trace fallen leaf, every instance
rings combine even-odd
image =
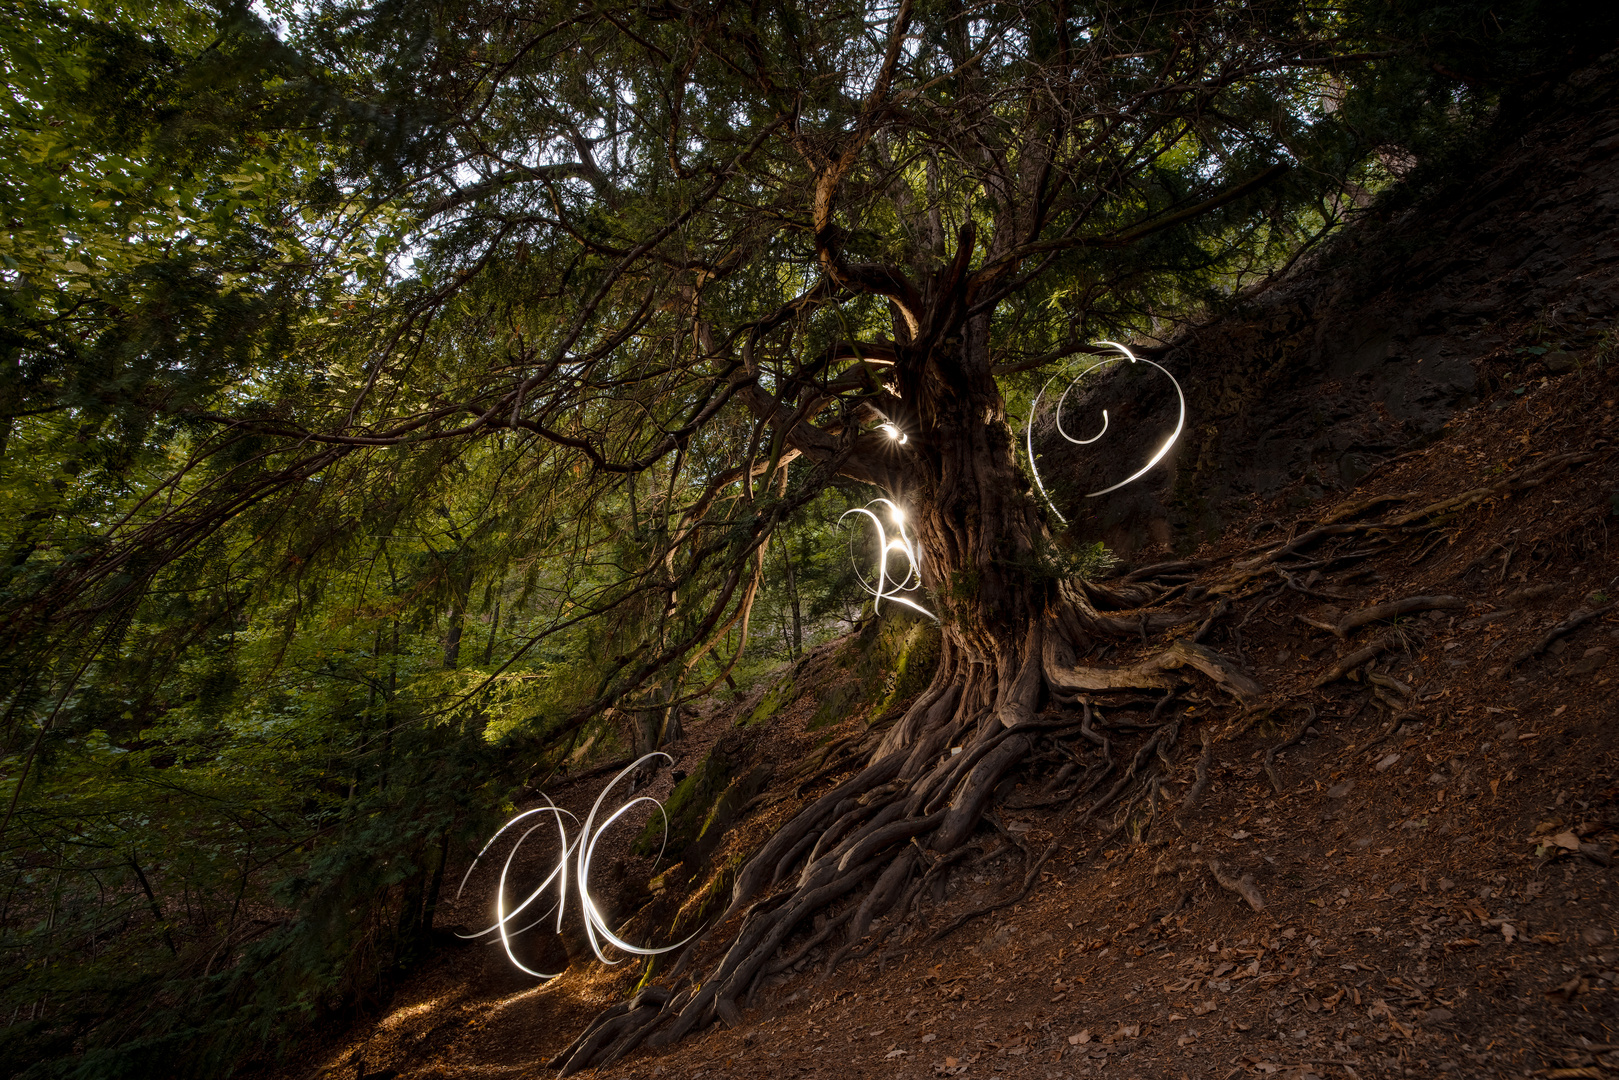
[[[1072,1045],[1082,1045],[1090,1042],[1092,1037],[1088,1028],[1078,1033],[1068,1036],[1068,1042]]]
[[[1572,851],[1578,851],[1580,847],[1580,841],[1574,832],[1570,830],[1558,834],[1552,838],[1552,843],[1565,850]]]
[[[945,1067],[952,1068],[958,1066],[958,1059],[955,1057],[947,1056],[944,1060]]]
[[[1569,981],[1545,992],[1550,997],[1559,997],[1566,1001],[1570,999],[1587,988],[1587,983],[1577,974],[1569,980]]]
[[[921,1040],[923,1044],[931,1043],[937,1039],[937,1033],[930,1033],[922,1035]]]
[[[1123,1037],[1128,1038],[1135,1038],[1139,1036],[1140,1032],[1140,1024],[1121,1024],[1119,1030],[1118,1034]]]
[[[885,1055],[885,1059],[893,1059],[904,1055],[909,1052],[903,1049],[896,1048],[896,1049],[890,1051]]]

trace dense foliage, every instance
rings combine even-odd
[[[581,755],[657,745],[680,703],[801,650],[857,613],[837,515],[870,495],[848,480],[859,435],[891,402],[893,267],[947,266],[974,230],[1040,206],[1026,251],[968,251],[982,273],[998,258],[991,349],[1009,402],[1096,337],[1208,305],[1296,252],[1396,171],[1433,162],[1613,38],[1559,4],[1218,4],[1159,12],[1150,4],[705,5],[412,3],[268,5],[274,24],[246,4],[19,2],[0,32],[9,95],[0,140],[0,420],[0,965],[0,1064],[28,1075],[222,1075],[324,1007],[372,1003],[428,948],[442,877],[514,794]],[[1050,118],[1036,99],[1040,81],[1058,68],[1093,80],[1029,192],[1003,187]],[[813,194],[862,125],[874,125],[839,173],[836,213]]]

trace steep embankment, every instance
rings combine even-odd
[[[1613,348],[1619,304],[1619,109],[1572,107],[1510,139],[1501,151],[1428,185],[1423,196],[1386,199],[1311,257],[1241,298],[1229,314],[1150,352],[1187,388],[1188,432],[1162,469],[1106,498],[1081,498],[1126,476],[1119,463],[1147,461],[1174,415],[1173,391],[1150,371],[1128,380],[1100,379],[1092,392],[1070,397],[1064,424],[1086,437],[1097,429],[1100,409],[1109,408],[1113,423],[1102,444],[1074,447],[1057,438],[1048,410],[1043,410],[1035,445],[1062,512],[1082,534],[1100,538],[1125,555],[1156,543],[1213,538],[1279,496],[1294,509],[1344,490],[1392,456],[1438,436],[1453,415],[1496,392],[1567,371],[1582,358]],[[1594,86],[1564,88],[1584,101]]]
[[[1261,688],[1238,699],[1195,675],[1162,695],[1096,695],[1089,710],[1050,711],[1041,747],[965,858],[941,868],[917,905],[884,922],[828,976],[825,964],[843,945],[835,922],[802,928],[736,1021],[601,1070],[608,1077],[1255,1076],[1599,1076],[1619,1074],[1619,961],[1611,853],[1619,834],[1619,546],[1619,384],[1612,362],[1619,130],[1611,115],[1570,121],[1559,136],[1576,166],[1534,206],[1503,196],[1477,204],[1468,235],[1501,237],[1470,270],[1445,251],[1407,253],[1434,270],[1388,277],[1375,305],[1311,301],[1311,311],[1408,311],[1389,280],[1407,280],[1409,296],[1485,297],[1484,323],[1449,308],[1411,323],[1472,379],[1431,421],[1366,437],[1380,460],[1255,482],[1218,500],[1219,534],[1172,566],[1134,572],[1181,582],[1154,606],[1186,617],[1180,632],[1237,660]],[[624,833],[597,859],[628,938],[664,941],[697,928],[736,860],[870,748],[913,685],[890,671],[926,667],[927,635],[897,622],[815,653],[760,693],[693,719],[676,767],[689,776],[671,801],[677,842],[657,865]],[[570,938],[574,966],[545,985],[513,973],[497,945],[452,945],[396,995],[385,1015],[332,1035],[284,1073],[299,1078],[396,1070],[404,1078],[540,1076],[599,1009],[635,988],[639,967],[602,968]],[[1406,400],[1379,372],[1416,367],[1396,326],[1382,347],[1342,345],[1365,362],[1321,416],[1344,416],[1296,436],[1286,462],[1318,461],[1311,440],[1403,419],[1376,406]],[[1287,433],[1278,389],[1222,421],[1221,458],[1263,473],[1255,432]],[[1582,245],[1586,267],[1529,303],[1537,253],[1563,243]],[[1282,334],[1276,348],[1333,372],[1331,322]],[[493,874],[480,874],[440,921],[474,926],[488,914]],[[1405,251],[1412,231],[1393,222],[1361,237],[1360,260],[1375,267],[1374,242]],[[1134,801],[1106,799],[1124,776],[1157,767],[1165,780]],[[1550,144],[1538,143],[1501,173],[1541,184]],[[518,954],[531,964],[566,962],[565,944],[531,933]],[[586,776],[551,794],[585,811],[605,776]],[[1123,665],[1160,652],[1163,642],[1118,644],[1095,661]],[[720,934],[682,972],[664,968],[653,982],[678,991],[684,972],[704,970]],[[1307,303],[1300,284],[1255,303]],[[529,880],[540,870],[537,852],[514,871]],[[1518,243],[1524,229],[1543,229],[1553,240]],[[1243,352],[1240,320],[1226,349]],[[667,798],[668,772],[648,790]],[[1285,393],[1309,399],[1307,378]],[[1488,261],[1511,250],[1517,268]]]

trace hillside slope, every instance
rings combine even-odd
[[[1104,747],[1056,727],[1043,768],[1010,793],[973,859],[942,873],[943,900],[924,899],[911,917],[875,927],[881,946],[823,979],[824,945],[767,982],[734,1031],[717,1028],[658,1053],[642,1051],[602,1075],[1032,1076],[1455,1075],[1599,1075],[1619,1065],[1619,956],[1610,852],[1619,835],[1615,692],[1619,687],[1619,449],[1595,432],[1612,431],[1619,388],[1611,370],[1591,367],[1491,399],[1460,415],[1441,440],[1370,477],[1348,500],[1286,519],[1277,538],[1201,551],[1186,593],[1222,598],[1203,640],[1244,662],[1264,691],[1244,707],[1194,682],[1164,711],[1151,699],[1095,705]],[[634,988],[637,973],[581,963],[543,987],[502,972],[497,949],[465,947],[399,994],[389,1015],[344,1037],[293,1074],[345,1076],[353,1054],[410,1078],[532,1075],[575,1036],[594,1010]],[[787,774],[741,809],[743,819],[692,885],[697,890],[832,777],[794,786],[789,763],[826,740],[837,775],[838,735],[861,737],[860,718],[817,730],[808,723],[842,672],[829,649],[800,668],[802,694],[781,709],[747,753]],[[1161,800],[1076,814],[1074,775],[1111,784],[1168,718],[1178,734]],[[962,915],[1020,895],[1030,861],[1050,851],[1027,896],[934,937]],[[1405,615],[1364,621],[1386,603],[1436,597]],[[734,723],[731,711],[709,718],[694,742]],[[1206,792],[1185,806],[1204,773]]]
[[[1411,289],[1339,283],[1341,296],[1371,296],[1393,320],[1415,294],[1449,297],[1493,287],[1486,316],[1438,307],[1409,325],[1444,355],[1457,391],[1412,419],[1375,406],[1404,396],[1384,378],[1344,381],[1319,414],[1337,420],[1291,434],[1273,415],[1281,397],[1256,399],[1227,419],[1209,453],[1263,472],[1256,431],[1293,438],[1277,477],[1218,495],[1213,529],[1168,487],[1163,511],[1180,557],[1124,574],[1168,587],[1151,609],[1183,616],[1174,636],[1218,651],[1258,686],[1165,671],[1163,694],[1100,694],[1043,713],[1040,746],[961,860],[935,867],[915,903],[856,943],[841,940],[842,910],[798,933],[734,1021],[597,1071],[611,1077],[1318,1077],[1619,1075],[1619,930],[1611,855],[1619,838],[1619,380],[1615,372],[1619,112],[1570,119],[1478,183],[1554,189],[1533,206],[1505,197],[1456,201],[1472,250],[1518,253],[1499,265],[1427,249],[1432,274],[1403,277]],[[886,620],[814,652],[744,699],[711,702],[646,791],[669,805],[673,839],[666,855],[637,845],[637,828],[610,833],[597,859],[603,901],[630,941],[667,942],[704,929],[738,862],[778,825],[845,776],[926,679],[931,639],[924,624]],[[571,924],[560,938],[531,931],[514,946],[525,963],[567,973],[544,984],[513,970],[497,944],[463,944],[448,933],[434,961],[399,990],[383,1015],[320,1034],[278,1076],[521,1077],[551,1075],[593,1016],[642,985],[646,965],[601,966]],[[1553,240],[1481,241],[1518,230],[1575,240],[1585,269],[1544,288],[1523,286]],[[481,864],[461,898],[440,908],[441,926],[486,926],[500,863]],[[652,972],[648,984],[677,994],[720,948],[718,932]],[[1300,469],[1356,424],[1378,428],[1375,458]],[[595,770],[546,792],[582,817],[610,774]],[[1262,294],[1326,320],[1334,307],[1297,283]],[[1141,640],[1106,648],[1091,661],[1125,666],[1161,652],[1164,642]],[[1289,351],[1236,321],[1219,348]],[[518,883],[544,877],[544,851],[525,848],[512,865]],[[1356,241],[1367,265],[1366,246],[1409,241],[1396,222]],[[1555,145],[1583,165],[1536,173]],[[1379,370],[1416,360],[1383,344]],[[1324,387],[1305,379],[1284,389],[1302,401]],[[1325,322],[1286,340],[1323,342]]]

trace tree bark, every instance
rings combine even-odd
[[[1173,616],[1107,617],[1096,610],[1138,608],[1159,595],[1155,585],[1136,583],[1113,589],[1090,582],[1063,580],[1054,565],[1052,537],[1018,462],[1016,443],[991,366],[989,314],[969,315],[965,268],[973,243],[969,226],[950,265],[931,276],[930,286],[895,301],[893,393],[876,392],[867,408],[905,435],[859,434],[845,471],[884,490],[919,553],[921,581],[942,625],[941,657],[929,687],[883,737],[861,770],[795,816],[740,868],[721,925],[749,908],[724,955],[691,997],[676,996],[669,1006],[617,1034],[610,1047],[586,1061],[576,1054],[568,1067],[609,1064],[655,1032],[654,1043],[669,1042],[749,998],[778,949],[802,920],[878,876],[854,909],[846,939],[828,961],[829,968],[851,952],[868,926],[893,909],[905,910],[925,878],[912,872],[929,851],[946,865],[972,836],[1001,783],[1030,754],[1042,704],[1092,689],[1173,688],[1178,682],[1165,672],[1190,666],[1244,699],[1259,687],[1212,651],[1186,642],[1128,668],[1092,668],[1079,662],[1100,637],[1135,636],[1175,624]],[[1179,727],[1172,719],[1100,799],[1106,805],[1132,783],[1154,783],[1146,758],[1154,748],[1166,758]],[[753,399],[760,418],[777,424],[780,407]],[[787,891],[754,905],[755,897],[780,886]],[[783,425],[790,442],[796,419]],[[807,441],[802,453],[823,452]]]

